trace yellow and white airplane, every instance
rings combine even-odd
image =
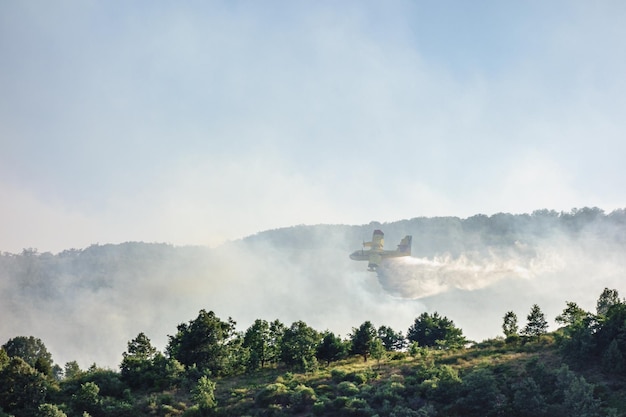
[[[363,249],[353,252],[350,256],[351,260],[364,261],[368,261],[368,271],[376,271],[383,259],[390,258],[409,256],[411,255],[412,236],[408,235],[402,239],[396,250],[384,250],[384,233],[380,230],[374,230],[372,238],[372,242],[363,242],[363,248],[368,247],[368,250]]]

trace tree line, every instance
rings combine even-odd
[[[270,321],[258,319],[244,331],[237,332],[233,318],[222,320],[212,311],[201,310],[195,319],[178,325],[176,333],[170,336],[165,352],[159,352],[143,332],[129,341],[118,371],[102,369],[95,365],[83,371],[74,360],[62,368],[54,363],[43,342],[35,337],[18,336],[7,341],[0,350],[0,416],[43,416],[86,415],[94,416],[134,415],[131,399],[133,392],[156,392],[184,386],[189,390],[198,408],[206,411],[215,408],[215,381],[223,377],[279,368],[300,372],[315,372],[318,368],[352,356],[359,356],[365,361],[397,355],[428,357],[429,352],[464,350],[470,343],[453,321],[437,313],[424,313],[417,317],[404,335],[387,326],[375,327],[369,320],[354,328],[347,338],[342,338],[329,331],[319,332],[300,320],[287,326],[278,320]],[[552,334],[563,356],[572,363],[601,366],[606,373],[624,376],[626,369],[626,301],[620,299],[617,290],[605,288],[598,300],[595,313],[586,312],[573,302],[566,302],[566,308],[555,320],[563,326]],[[532,305],[526,325],[520,329],[516,313],[509,311],[504,315],[502,327],[504,335],[500,343],[512,346],[540,341],[547,333],[547,320],[538,305]],[[460,381],[458,375],[437,375],[436,395],[448,397],[452,391],[444,394],[445,381]],[[537,401],[542,397],[534,383],[528,380],[519,391]],[[477,381],[491,380],[493,375],[476,375]],[[563,369],[562,374],[573,381],[572,376]],[[452,372],[441,367],[437,372]],[[479,407],[468,403],[463,406]]]

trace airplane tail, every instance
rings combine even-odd
[[[411,255],[412,237],[411,235],[408,235],[403,238],[398,246],[398,251],[410,256]]]

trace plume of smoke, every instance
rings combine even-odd
[[[404,332],[423,311],[436,311],[454,320],[468,338],[478,340],[499,335],[503,313],[513,309],[522,321],[532,304],[539,304],[549,321],[562,311],[566,301],[574,301],[591,312],[604,286],[622,291],[626,271],[625,244],[617,222],[575,229],[576,233],[563,233],[541,225],[540,235],[520,227],[515,240],[499,230],[489,236],[480,225],[477,232],[467,230],[489,219],[479,218],[472,223],[451,218],[359,226],[303,226],[265,232],[215,249],[140,243],[94,246],[81,250],[69,250],[56,255],[27,252],[17,255],[0,255],[0,315],[7,320],[0,320],[0,343],[18,335],[41,337],[57,364],[76,359],[82,367],[95,363],[116,369],[130,340],[143,331],[161,351],[178,324],[194,319],[200,309],[213,310],[221,318],[233,317],[242,332],[256,319],[278,319],[287,324],[300,319],[318,330],[329,329],[344,336],[366,320]],[[377,275],[367,271],[365,264],[349,260],[348,255],[375,227],[384,229],[390,247],[406,234],[414,234],[414,257],[399,258],[384,264]],[[507,226],[521,219],[503,217],[500,224]],[[552,222],[550,215],[538,218]]]
[[[483,254],[474,252],[464,253],[456,257],[448,254],[431,258],[423,258],[409,257],[394,259],[384,262],[377,271],[378,278],[382,287],[391,294],[402,298],[417,299],[428,297],[454,289],[465,290],[475,290],[489,286],[503,279],[511,278],[532,279],[549,271],[564,267],[562,261],[554,254],[540,256],[517,251],[506,254],[498,254],[492,250],[487,254]]]

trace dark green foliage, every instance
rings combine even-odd
[[[525,327],[522,332],[526,336],[539,340],[540,336],[547,333],[547,322],[543,313],[538,305],[534,304],[531,309],[527,317],[527,323]]]
[[[21,358],[32,367],[33,367],[47,376],[53,376],[53,363],[51,355],[44,344],[41,340],[32,336],[29,337],[20,336],[10,339],[10,340],[1,347],[5,350],[9,357],[19,357]]]
[[[402,333],[403,332],[395,332],[392,328],[385,326],[381,326],[378,330],[378,337],[382,342],[386,350],[391,351],[398,351],[404,349],[406,346],[406,340]]]
[[[157,389],[167,389],[176,386],[180,383],[185,371],[184,366],[174,358],[166,358],[162,353],[158,352],[152,361],[151,370],[150,374],[153,381],[151,386]]]
[[[97,416],[102,414],[102,410],[103,400],[100,395],[100,389],[98,385],[93,382],[87,382],[82,384],[75,394],[71,397],[71,407],[75,412],[77,414],[83,414],[81,413],[86,412],[93,416]]]
[[[516,345],[518,344],[520,340],[520,336],[517,334],[511,334],[509,337],[508,335],[504,341],[507,345]]]
[[[598,318],[599,323],[599,327],[595,333],[596,345],[600,352],[604,352],[614,340],[617,342],[620,351],[624,352],[623,348],[626,348],[626,304],[620,302],[609,307],[605,316]]]
[[[231,318],[226,322],[221,320],[211,311],[201,310],[197,318],[186,324],[179,324],[177,334],[169,337],[169,343],[167,347],[167,351],[170,357],[174,358],[187,367],[195,365],[202,371],[208,371],[215,376],[229,373],[230,358],[229,343],[235,336],[235,323]]]
[[[217,404],[215,397],[215,390],[216,384],[207,377],[203,376],[198,380],[196,385],[192,391],[192,399],[199,408],[203,413],[207,413],[215,408]]]
[[[566,358],[571,361],[577,363],[583,363],[588,362],[590,358],[594,353],[596,349],[596,338],[594,334],[597,327],[597,323],[594,316],[588,314],[579,320],[573,322],[563,328],[562,336],[559,340],[559,344],[561,351]]]
[[[281,346],[281,360],[288,366],[307,371],[311,371],[317,369],[317,360],[315,355],[317,346],[321,338],[319,333],[302,321],[297,321],[284,331]]]
[[[242,347],[248,351],[246,363],[246,370],[251,371],[265,367],[268,363],[279,363],[281,344],[285,329],[283,324],[278,319],[270,323],[266,321],[257,319],[245,332],[242,341]]]
[[[18,417],[80,417],[86,412],[92,417],[245,415],[256,416],[316,415],[331,416],[446,416],[459,417],[507,415],[515,417],[616,416],[626,411],[626,404],[620,398],[624,368],[624,343],[626,339],[626,306],[620,300],[609,307],[603,316],[595,316],[582,310],[574,303],[569,303],[559,319],[564,326],[541,343],[508,344],[501,338],[485,341],[470,348],[447,351],[442,348],[460,345],[449,343],[451,338],[435,339],[433,347],[421,346],[413,340],[411,356],[392,361],[387,360],[382,337],[395,334],[383,326],[377,333],[369,321],[354,330],[352,345],[358,332],[370,341],[368,356],[377,357],[376,352],[381,353],[379,366],[363,364],[358,358],[351,358],[335,368],[314,373],[316,357],[329,363],[345,355],[346,343],[328,331],[322,336],[300,320],[287,329],[279,323],[256,322],[246,343],[246,335],[229,332],[229,338],[221,343],[224,349],[222,376],[212,376],[209,368],[202,369],[194,364],[185,367],[175,359],[164,356],[151,346],[150,340],[142,333],[128,343],[119,373],[93,366],[83,372],[75,361],[66,364],[66,377],[58,383],[18,357],[11,358],[0,348],[0,417],[11,415]],[[279,345],[282,361],[294,370],[278,377],[281,368],[262,369],[261,363],[268,363],[272,345]],[[561,352],[585,352],[584,361],[577,362],[574,372],[562,363],[555,345],[550,343],[556,338]],[[256,359],[259,371],[248,374],[237,363],[250,365],[249,353],[255,346],[253,334],[265,340]],[[437,331],[455,326],[443,316],[423,314],[425,327]],[[602,382],[603,373],[611,374],[609,382]],[[213,316],[213,325],[225,324]],[[182,345],[171,344],[173,352]],[[599,385],[591,384],[583,374]],[[21,387],[14,391],[5,387]],[[199,327],[210,330],[216,326]],[[308,372],[296,374],[295,369]]]
[[[407,335],[407,339],[412,342],[416,342],[421,346],[435,347],[444,349],[451,348],[456,348],[464,346],[467,342],[460,329],[455,326],[452,320],[441,316],[436,312],[431,315],[425,312],[415,319],[414,323],[408,330]]]
[[[626,369],[624,361],[626,353],[626,304],[619,299],[617,290],[610,290],[606,287],[597,302],[598,316],[584,311],[575,304],[568,302],[563,314],[558,316],[557,321],[566,325],[561,329],[559,344],[565,357],[573,363],[581,365],[588,365],[592,363],[599,363],[606,373],[621,375]]]
[[[359,389],[353,382],[347,381],[341,381],[337,386],[337,391],[339,395],[349,396],[353,396],[359,393]]]
[[[18,417],[23,416],[33,415],[41,404],[45,402],[46,396],[49,388],[49,384],[44,375],[40,373],[19,356],[14,356],[0,371],[0,409],[13,414]]]
[[[389,415],[391,417],[433,417],[437,415],[435,408],[431,405],[425,405],[418,409],[414,409],[399,405],[393,408]]]
[[[395,374],[387,380],[378,385],[371,396],[370,404],[377,409],[383,408],[386,409],[390,409],[403,402],[406,394],[406,388],[404,384],[404,376]]]
[[[380,366],[380,360],[387,356],[387,351],[384,346],[382,342],[379,338],[375,338],[372,343],[370,347],[370,354],[372,358],[376,359],[376,360]]]
[[[80,367],[76,361],[71,361],[67,363],[66,362],[64,369],[64,378],[67,379],[72,379],[80,377],[82,373],[82,371]]]
[[[350,353],[352,354],[361,355],[365,362],[371,352],[372,344],[377,335],[375,328],[370,321],[366,321],[358,328],[353,328],[353,332],[350,336],[351,344],[351,348]]]
[[[156,349],[152,346],[150,341],[144,333],[140,333],[136,338],[128,342],[128,351],[123,353],[123,359],[120,367],[122,380],[131,387],[136,388],[145,387],[153,387],[157,378],[157,373],[155,369],[155,359],[158,353]]]
[[[539,417],[545,415],[547,410],[547,404],[544,395],[542,394],[539,386],[532,377],[526,377],[513,386],[514,392],[512,400],[512,406],[520,417]]]
[[[265,320],[257,319],[245,332],[243,340],[243,347],[249,349],[248,369],[253,370],[263,368],[268,361],[270,354],[270,324]]]
[[[531,362],[526,366],[527,376],[514,385],[514,391],[512,400],[513,410],[521,416],[540,416],[544,415],[555,416],[579,416],[592,417],[601,415],[600,402],[594,395],[594,385],[587,382],[584,377],[576,375],[566,364],[556,369],[548,367],[543,363],[536,360]]]
[[[122,399],[124,396],[124,392],[127,386],[121,379],[121,374],[109,369],[103,369],[98,367],[94,363],[87,371],[82,372],[80,376],[66,382],[63,387],[64,391],[69,394],[75,394],[80,388],[80,386],[90,381],[99,387],[99,394],[102,396],[117,398]]]
[[[284,324],[277,319],[270,323],[269,332],[269,343],[268,362],[277,364],[280,361],[282,340],[286,329]]]
[[[453,404],[459,397],[459,391],[461,388],[462,381],[458,374],[457,370],[448,365],[442,365],[442,366],[430,369],[430,377],[423,382],[421,386],[426,398],[436,401],[443,404]]]
[[[614,339],[609,345],[602,356],[602,366],[605,372],[609,374],[620,374],[624,372],[625,366],[624,356],[618,346],[618,342]]]
[[[475,370],[463,377],[460,389],[460,397],[457,402],[458,406],[463,410],[462,414],[470,416],[479,416],[502,415],[506,408],[507,404],[507,399],[500,390],[493,372],[489,369],[484,368],[480,368]]]
[[[596,312],[598,316],[603,316],[607,314],[611,306],[618,304],[620,301],[618,291],[614,289],[605,288],[597,301],[596,308]]]
[[[555,318],[555,321],[566,326],[571,326],[576,325],[582,322],[590,316],[590,314],[582,309],[574,302],[566,302],[567,307],[564,309],[563,313]]]
[[[331,332],[326,332],[316,350],[316,355],[317,359],[325,361],[329,366],[331,362],[343,359],[348,355],[348,348],[342,340]]]
[[[331,370],[331,376],[332,380],[336,382],[340,382],[344,380],[347,374],[347,373],[344,369],[340,369],[336,368]]]
[[[586,382],[585,378],[577,376],[564,364],[556,373],[556,381],[557,393],[559,401],[552,408],[552,415],[591,417],[600,415],[600,401],[594,397],[594,386]]]
[[[120,374],[111,370],[98,368],[94,365],[73,379],[67,379],[63,381],[60,396],[65,399],[64,403],[68,405],[69,409],[67,413],[71,416],[75,415],[82,416],[84,411],[93,417],[130,417],[136,414],[131,403],[130,391],[126,385],[122,382]]]
[[[124,358],[132,357],[137,359],[150,361],[156,356],[157,352],[156,348],[153,347],[149,338],[141,331],[136,338],[128,342],[128,347],[127,352],[123,353]]]
[[[517,335],[519,330],[517,316],[514,312],[510,311],[505,314],[503,319],[503,323],[502,327],[504,334],[507,338],[513,336]]]
[[[274,383],[266,386],[259,392],[255,398],[255,403],[259,406],[263,407],[267,407],[271,404],[289,404],[289,391],[286,385],[279,383]]]
[[[290,394],[289,402],[292,407],[294,411],[298,412],[303,411],[307,407],[312,406],[315,402],[317,400],[315,392],[312,388],[301,384],[298,384],[293,390]]]
[[[374,416],[374,412],[365,399],[353,398],[349,399],[341,409],[341,415],[359,417],[369,417]]]

